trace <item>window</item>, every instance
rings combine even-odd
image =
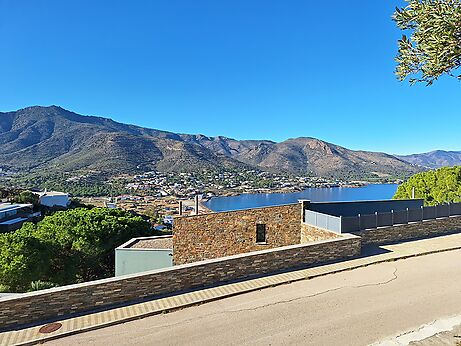
[[[259,243],[265,243],[266,241],[266,225],[264,224],[257,224],[256,227],[256,242]]]

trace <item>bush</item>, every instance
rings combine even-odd
[[[41,281],[42,280],[38,280],[36,281],[32,281],[30,284],[30,289],[27,291],[31,292],[32,291],[36,291],[50,288],[57,287],[58,287],[58,285],[51,282]]]

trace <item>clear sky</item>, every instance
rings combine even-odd
[[[106,116],[121,122],[182,133],[200,133],[211,136],[222,135],[239,139],[270,139],[278,141],[301,136],[315,137],[351,148],[403,154],[437,149],[460,150],[461,108],[461,82],[445,77],[432,87],[412,86],[398,82],[393,74],[399,32],[390,18],[395,6],[405,4],[397,0],[340,0],[324,1],[302,0],[273,1],[263,0],[156,0],[136,1],[98,0],[0,0],[0,111],[9,111],[33,105],[58,105],[81,114]]]

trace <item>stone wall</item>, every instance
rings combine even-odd
[[[38,322],[47,319],[53,319],[61,316],[93,310],[130,302],[134,302],[164,294],[168,294],[219,284],[230,281],[302,267],[318,263],[356,256],[360,253],[360,238],[353,235],[345,235],[343,237],[326,241],[295,245],[243,254],[177,266],[171,268],[84,283],[28,293],[15,297],[8,297],[0,299],[0,329],[12,328],[22,324]]]
[[[302,216],[301,203],[287,205],[241,210],[180,217],[174,218],[173,255],[173,261],[175,265],[254,251],[296,244],[300,244],[300,232]],[[256,226],[259,222],[266,225],[266,243],[256,243]]]
[[[302,222],[301,227],[301,244],[305,243],[330,239],[340,238],[342,236],[338,234],[315,226],[313,226]]]
[[[396,242],[406,240],[429,237],[439,235],[461,232],[461,216],[454,216],[450,217],[432,220],[426,220],[422,222],[418,222],[374,229],[365,230],[352,233],[362,238],[362,245],[373,244],[383,244]]]

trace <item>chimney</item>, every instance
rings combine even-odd
[[[182,216],[183,214],[183,203],[180,199],[179,203],[179,207],[178,205],[179,211],[179,216]]]
[[[195,215],[198,215],[199,213],[199,199],[197,194],[194,199],[195,199]]]

